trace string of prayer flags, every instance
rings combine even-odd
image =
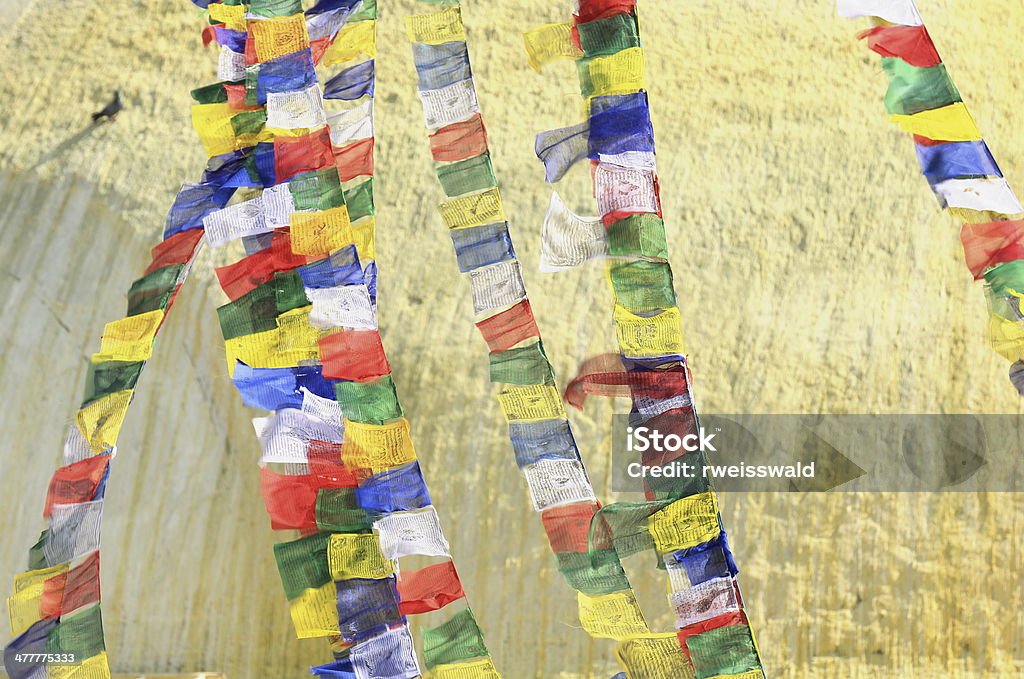
[[[90,365],[84,401],[65,443],[65,466],[53,476],[44,510],[48,527],[30,553],[31,571],[18,579],[10,610],[17,636],[5,654],[6,667],[14,677],[67,676],[109,677],[99,615],[99,531],[105,487],[119,429],[153,342],[205,236],[216,247],[240,239],[246,254],[240,261],[216,270],[229,302],[219,309],[230,375],[246,403],[272,412],[253,421],[261,449],[261,486],[272,529],[301,531],[304,537],[275,545],[274,552],[298,638],[330,637],[356,676],[416,677],[421,674],[404,614],[434,610],[465,597],[454,571],[424,569],[422,578],[407,581],[408,611],[400,611],[395,559],[404,554],[450,555],[420,469],[377,328],[373,179],[373,114],[376,1],[322,0],[305,12],[299,0],[257,0],[247,5],[202,1],[212,21],[203,41],[218,44],[218,83],[194,90],[193,123],[210,160],[200,182],[183,185],[167,217],[163,243],[154,249],[151,265],[129,291],[128,318],[109,324]],[[39,661],[17,664],[11,651],[73,651],[84,663],[66,672]],[[490,165],[480,160],[444,170],[451,187],[484,187]],[[316,64],[342,64],[342,73],[325,79],[326,100]],[[510,375],[533,365],[516,360],[509,364]],[[236,188],[255,190],[231,204]],[[439,63],[438,78],[454,71]],[[443,37],[443,24],[431,29]]]
[[[634,0],[580,0],[571,33],[578,48],[577,70],[588,119],[580,124],[539,135],[535,150],[545,166],[545,180],[558,180],[578,157],[590,158],[598,216],[589,219],[570,212],[557,194],[553,196],[542,231],[542,269],[551,271],[578,266],[591,259],[603,259],[614,300],[613,317],[619,353],[588,360],[566,392],[567,400],[580,407],[587,393],[631,398],[630,424],[686,432],[698,430],[677,307],[666,243],[642,45]],[[575,582],[588,613],[585,624],[592,632],[618,639],[617,656],[629,679],[675,676],[710,676],[714,653],[730,654],[741,646],[725,633],[700,636],[732,622],[699,620],[704,627],[696,636],[708,651],[693,662],[680,635],[649,632],[633,613],[629,598],[614,589],[623,577],[620,560],[633,554],[655,551],[669,573],[670,603],[680,628],[701,617],[692,611],[706,604],[743,615],[733,564],[721,567],[724,541],[717,501],[708,484],[674,479],[643,480],[646,502],[591,506],[575,513],[554,504],[546,524],[550,542],[568,551],[559,555],[560,570]],[[937,101],[955,107],[959,96],[937,70],[926,74],[899,72],[900,82],[893,93],[912,92],[915,101]],[[745,626],[750,652],[728,668],[763,677],[750,629]],[[538,38],[555,31],[545,27],[526,34],[531,65],[540,65]],[[640,463],[655,466],[669,462],[641,454]],[[894,107],[894,113],[907,114],[914,107]],[[586,558],[590,569],[580,569],[579,559]],[[523,445],[524,456],[535,452]],[[732,589],[717,586],[726,580]]]
[[[624,612],[609,602],[636,602],[616,551],[588,543],[589,521],[599,507],[567,420],[564,408],[530,305],[513,243],[473,83],[469,51],[461,27],[461,14],[451,8],[407,19],[429,141],[438,181],[447,199],[439,207],[442,220],[449,230],[459,271],[468,275],[476,325],[487,344],[490,381],[498,386],[497,400],[509,424],[509,437],[536,511],[540,513],[563,576],[581,596],[579,606],[582,625],[592,636],[615,638],[648,630],[637,607],[629,609],[632,617],[617,623],[614,619]],[[438,677],[494,676],[493,667],[475,643],[475,622],[468,607],[441,626],[424,634],[425,663]],[[604,227],[600,220],[574,221],[567,211],[546,228],[552,233],[544,253],[546,263],[569,264],[605,254]],[[560,178],[573,164],[589,154],[586,124],[538,137],[538,154],[545,158],[551,182]],[[537,68],[555,58],[583,56],[569,25],[547,27],[526,37]],[[609,73],[599,65],[594,69],[599,80]],[[607,601],[581,597],[611,596]]]
[[[1024,280],[1017,274],[1024,261],[1024,249],[1013,218],[1024,214],[1024,208],[1007,182],[949,75],[913,0],[837,0],[840,17],[874,17],[876,25],[858,36],[867,39],[868,47],[879,55],[890,84],[884,99],[886,110],[900,127],[914,136],[916,154],[923,174],[941,206],[964,220],[961,235],[967,265],[975,279],[985,278],[989,310],[989,336],[994,350],[1011,362],[1010,378],[1021,395],[1024,391],[1014,376],[1020,374],[1024,352],[1024,321],[1019,312],[1019,300],[1024,292]]]
[[[155,340],[203,242],[202,219],[225,205],[235,190],[226,184],[231,175],[217,170],[230,161],[224,157],[211,159],[200,183],[183,185],[168,214],[163,241],[151,250],[151,260],[143,275],[129,288],[127,317],[105,325],[99,351],[90,358],[82,405],[70,426],[64,453],[64,464],[52,475],[42,513],[48,526],[30,552],[30,570],[15,577],[14,592],[7,602],[13,638],[4,651],[4,666],[10,677],[67,676],[72,668],[77,676],[110,677],[100,609],[99,549],[105,492],[120,430],[145,363],[151,357]],[[50,659],[74,653],[79,665],[69,669]],[[23,659],[25,652],[39,656]]]

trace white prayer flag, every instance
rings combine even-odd
[[[373,112],[373,99],[371,98],[363,103],[353,108],[331,113],[327,116],[327,123],[330,128],[331,140],[334,146],[341,147],[358,140],[374,137]]]
[[[466,79],[436,90],[421,91],[418,93],[423,106],[426,127],[430,130],[434,131],[451,124],[469,119],[480,110],[472,79]]]
[[[648,213],[655,213],[659,211],[659,204],[655,188],[655,178],[653,172],[599,163],[594,174],[595,190],[600,214],[605,215],[618,210],[629,212]]]
[[[322,94],[318,83],[314,84],[303,90],[281,93],[268,92],[266,105],[267,117],[267,126],[286,129],[313,128],[326,123],[326,114],[324,110]]]
[[[494,309],[513,305],[526,297],[525,286],[522,279],[518,260],[510,260],[471,270],[469,274],[471,283],[474,312],[480,314]]]
[[[590,260],[606,256],[608,251],[606,232],[600,217],[582,217],[569,210],[557,193],[552,193],[548,209],[543,222],[540,265],[540,270],[546,272],[554,272],[577,267]]]
[[[1009,215],[1023,213],[1024,209],[1005,180],[1001,178],[974,178],[972,179],[953,179],[938,183],[933,188],[940,201],[947,206],[979,210],[988,210]]]
[[[235,204],[214,212],[206,216],[203,221],[206,237],[211,247],[221,247],[233,240],[248,236],[256,235],[270,231],[272,227],[267,224],[264,216],[262,195],[253,199]]]
[[[392,560],[411,555],[450,557],[450,547],[441,530],[437,513],[433,505],[419,510],[394,512],[383,517],[373,524],[373,531],[379,535],[382,551],[385,557]]]
[[[557,459],[558,460],[544,459],[534,464],[528,465],[523,468],[535,510],[540,512],[553,507],[581,502],[596,502],[596,497],[580,461],[575,460]]]
[[[837,8],[840,16],[849,18],[866,17],[872,16],[881,18],[894,24],[910,26],[918,26],[923,24],[922,18],[913,0],[837,0]]]
[[[341,327],[360,330],[377,330],[377,316],[366,285],[347,285],[327,288],[306,288],[306,295],[312,304],[310,316],[310,324],[318,328]]]

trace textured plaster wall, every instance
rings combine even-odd
[[[883,118],[884,75],[853,33],[864,26],[835,18],[830,0],[646,0],[641,14],[671,251],[700,406],[706,412],[1021,412],[1003,363],[986,345],[983,294],[963,267],[955,223],[936,206],[916,171],[911,143]],[[123,314],[123,292],[143,268],[177,186],[198,176],[204,159],[189,123],[189,88],[212,80],[216,55],[199,44],[200,13],[184,0],[0,2],[0,274],[5,293],[0,299],[0,583],[19,570],[39,528],[43,495],[103,324]],[[245,410],[226,379],[207,252],[168,321],[124,429],[108,496],[103,549],[104,618],[114,670],[128,672],[223,671],[234,678],[302,677],[308,665],[326,660],[324,643],[294,640],[270,549],[274,540],[259,498],[255,443]],[[472,327],[467,288],[433,206],[440,197],[429,163],[402,19],[412,1],[382,2],[378,100],[378,211],[382,331],[427,477],[465,583],[498,664],[507,677],[607,677],[615,672],[610,642],[594,642],[576,628],[574,597],[560,579],[512,458],[487,380],[483,344]],[[722,507],[741,569],[745,595],[767,668],[773,677],[1015,677],[1024,671],[1020,583],[1024,562],[1024,498],[1019,495],[729,495]],[[519,253],[549,354],[564,379],[584,357],[612,349],[609,300],[599,266],[552,276],[536,273],[539,228],[549,195],[532,152],[532,133],[579,120],[572,64],[558,64],[540,77],[525,66],[519,33],[539,23],[563,20],[571,3],[536,0],[464,0],[477,83]],[[1011,183],[1024,177],[1022,81],[1024,2],[920,0],[933,36]],[[611,403],[594,400],[571,418],[597,486],[605,485]],[[641,556],[628,564],[653,624],[670,627],[661,578]],[[86,130],[88,117],[118,87],[128,106],[116,124]],[[589,178],[580,170],[558,188],[571,207],[590,212]]]

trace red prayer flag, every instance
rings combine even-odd
[[[476,323],[478,329],[485,340],[491,352],[498,352],[507,350],[523,341],[540,336],[538,328],[528,300],[524,300],[506,310]]]
[[[40,603],[40,613],[43,619],[53,618],[73,611],[86,605],[98,602],[100,597],[99,552],[92,553],[80,564],[63,573],[48,579],[44,583],[43,592]]]
[[[106,472],[110,459],[109,455],[96,455],[72,464],[61,467],[52,475],[47,494],[43,517],[49,518],[54,504],[72,504],[92,501],[101,482]]]
[[[321,359],[323,366],[322,370],[324,378],[362,382],[371,381],[392,373],[383,348],[379,332],[374,330],[347,330],[329,335],[321,339],[319,343]]]
[[[686,644],[686,639],[693,636],[715,629],[729,626],[740,625],[748,625],[748,621],[743,611],[738,611],[723,614],[707,620],[691,624],[679,630],[677,634],[682,649],[689,659],[690,655]]]
[[[361,478],[369,475],[369,470],[364,470],[359,474],[353,469],[344,465],[342,461],[342,450],[343,444],[312,440],[307,450],[308,464],[312,475],[316,477],[316,485],[320,488],[355,488],[360,484]]]
[[[356,177],[365,175],[370,176],[374,171],[374,138],[370,137],[333,150],[333,162],[337,167],[340,178],[342,182],[350,181]]]
[[[605,18],[618,14],[634,12],[636,4],[636,0],[580,0],[579,5],[579,12],[576,16],[576,24],[583,23]]]
[[[167,266],[187,263],[192,258],[203,235],[203,229],[193,229],[175,234],[151,249],[152,262],[143,274],[148,275],[157,269]]]
[[[900,58],[912,66],[923,68],[933,67],[941,63],[941,59],[925,27],[926,26],[878,26],[860,33],[858,37],[862,39],[867,38],[869,48],[884,57]]]
[[[333,41],[333,37],[325,37],[310,41],[310,48],[314,65],[318,65],[327,49],[329,48]]]
[[[328,129],[324,127],[314,132],[300,137],[275,137],[274,143],[275,174],[277,182],[284,182],[298,174],[322,169],[334,165],[334,157]]]
[[[286,229],[275,232],[269,247],[246,257],[232,264],[222,267],[216,268],[215,272],[226,295],[233,301],[262,284],[270,281],[277,272],[289,271],[308,262],[307,257],[293,253],[291,246],[290,235]]]
[[[977,224],[963,224],[961,232],[961,239],[967,265],[976,280],[982,278],[985,270],[997,264],[1024,259],[1024,220],[1008,220]]]
[[[545,510],[541,515],[543,525],[553,552],[558,553],[585,553],[589,551],[589,535],[592,521],[601,507],[595,503],[578,503]]]
[[[272,530],[307,530],[316,528],[315,508],[317,493],[313,475],[287,475],[275,473],[264,467],[261,471],[261,489],[267,513],[270,517]]]
[[[442,563],[434,564],[415,571],[404,571],[399,574],[397,585],[400,601],[399,608],[403,616],[430,612],[441,609],[448,604],[465,596],[463,589],[453,562],[447,561]]]
[[[441,128],[429,136],[430,147],[433,158],[436,162],[453,162],[463,160],[483,154],[488,148],[486,131],[481,114],[477,114],[468,120],[452,124]]]

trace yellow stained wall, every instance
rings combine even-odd
[[[886,84],[875,56],[853,37],[865,24],[837,19],[831,0],[644,0],[641,14],[671,251],[700,407],[707,412],[1021,412],[1003,363],[987,346],[983,294],[963,266],[956,222],[939,211],[916,167],[911,141],[886,122],[881,100]],[[42,499],[102,326],[123,313],[123,293],[143,268],[177,186],[198,177],[203,154],[189,126],[188,89],[214,79],[216,54],[200,44],[201,13],[187,2],[40,0],[0,3],[4,17],[20,17],[0,30],[0,266],[6,291],[0,303],[0,366],[5,407],[0,410],[0,582],[9,582],[41,526]],[[248,418],[225,375],[207,252],[160,340],[125,428],[108,495],[103,556],[104,617],[116,672],[224,671],[230,678],[298,677],[328,656],[322,642],[294,640],[270,549],[273,539],[259,498],[256,445]],[[378,209],[382,331],[430,486],[470,596],[498,664],[507,677],[607,677],[616,672],[609,642],[589,640],[576,626],[574,596],[561,582],[517,471],[487,381],[483,344],[472,327],[467,283],[455,270],[450,244],[433,206],[440,194],[430,167],[409,51],[400,19],[415,3],[382,1],[378,97]],[[723,496],[722,504],[763,657],[772,677],[1015,677],[1024,671],[1024,624],[1019,613],[1024,524],[1022,495],[837,495]],[[464,0],[479,92],[512,227],[548,352],[564,381],[583,358],[614,347],[604,278],[596,267],[549,276],[536,273],[540,225],[549,194],[531,147],[534,132],[579,121],[573,65],[557,64],[540,77],[526,66],[519,33],[539,23],[566,19],[569,0]],[[919,3],[940,51],[1011,183],[1022,187],[1024,152],[1021,63],[1024,10],[1018,2],[923,0]],[[611,403],[591,399],[586,412],[571,414],[586,461],[599,486],[605,482]],[[668,628],[662,581],[641,556],[629,564],[651,618]],[[118,87],[127,106],[117,123],[87,130],[87,117]],[[589,212],[589,178],[580,170],[558,187],[569,206]]]

